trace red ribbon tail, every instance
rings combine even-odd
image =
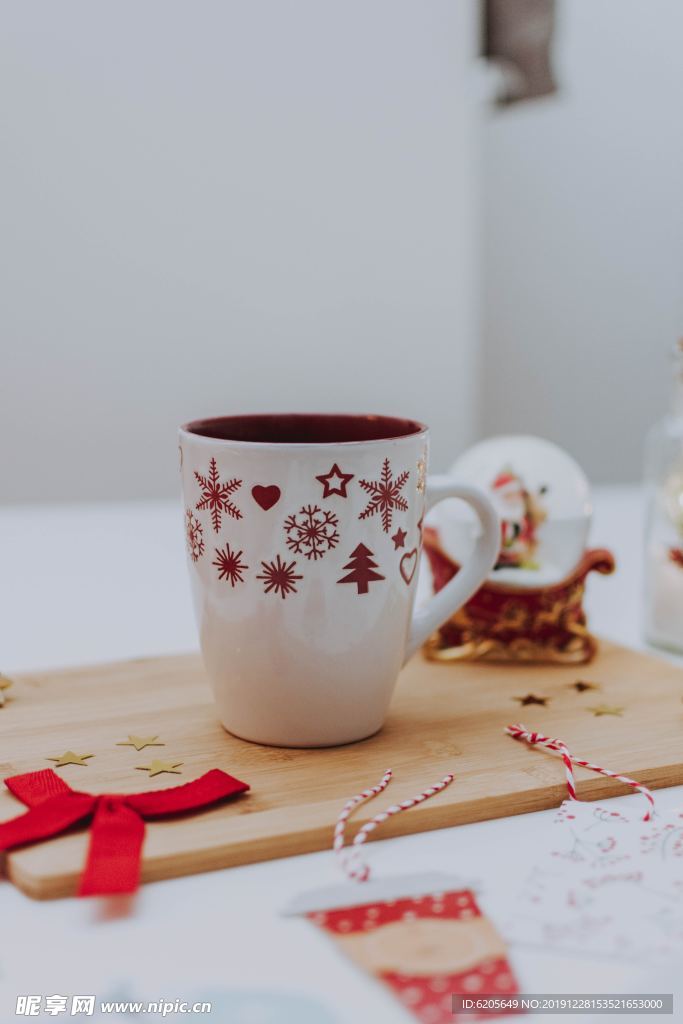
[[[185,784],[166,789],[128,795],[126,799],[127,805],[133,808],[145,818],[150,818],[185,812],[204,807],[249,790],[249,785],[219,769],[212,769],[197,779]]]
[[[26,773],[6,778],[5,784],[12,794],[28,806],[32,807],[54,796],[74,792],[68,784],[52,769],[44,769],[39,771]]]
[[[118,894],[134,892],[138,888],[141,852],[145,833],[144,822],[137,812],[128,806],[123,797],[101,796],[98,801],[92,824],[87,859],[79,889],[79,895],[86,896]]]
[[[95,797],[70,791],[43,801],[30,809],[25,813],[0,825],[0,852],[35,841],[46,839],[62,833],[71,826],[88,818],[92,812],[95,802]]]

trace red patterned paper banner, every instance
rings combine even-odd
[[[453,1014],[453,996],[494,995],[501,999],[516,995],[519,989],[507,958],[506,947],[491,921],[483,915],[471,890],[458,890],[388,901],[376,902],[307,914],[310,920],[325,929],[341,950],[361,968],[389,987],[400,1002],[422,1024],[451,1024],[455,1021],[480,1019],[479,1015]],[[499,1014],[487,1013],[485,1019],[491,1020]]]
[[[402,1005],[422,1024],[451,1024],[455,1021],[480,1019],[477,1014],[454,1013],[453,997],[492,994],[502,999],[516,995],[519,990],[507,957],[505,945],[491,921],[483,915],[471,890],[460,889],[387,900],[369,900],[365,903],[309,912],[308,918],[326,931],[344,953],[360,967],[390,988]],[[356,807],[382,792],[391,781],[392,773],[389,768],[379,783],[349,799],[342,808],[335,827],[333,847],[347,876],[355,882],[368,883],[370,870],[361,859],[361,848],[372,831],[395,814],[416,806],[440,792],[454,780],[452,772],[414,797],[399,802],[380,812],[358,830],[349,855],[344,848],[346,823]],[[372,886],[368,886],[368,898],[372,892]],[[488,1019],[501,1014],[487,1014]]]

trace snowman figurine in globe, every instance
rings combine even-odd
[[[488,439],[467,450],[453,465],[450,473],[460,481],[487,489],[501,517],[501,547],[496,565],[481,589],[432,636],[424,648],[428,657],[440,660],[477,660],[579,664],[589,662],[597,651],[597,642],[588,629],[583,603],[587,575],[592,572],[608,574],[614,570],[614,558],[608,550],[586,548],[592,513],[589,483],[572,456],[551,442],[531,436],[505,436]],[[423,539],[436,591],[441,590],[466,561],[477,539],[477,525],[460,503],[444,502],[428,516]]]

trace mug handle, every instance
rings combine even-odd
[[[436,504],[448,498],[462,499],[473,508],[480,522],[481,532],[471,557],[451,581],[429,600],[427,604],[414,614],[407,645],[405,658],[406,662],[437,628],[441,625],[476,592],[496,563],[500,547],[500,519],[490,499],[479,489],[459,484],[447,478],[430,477],[427,482],[425,502],[425,514]]]

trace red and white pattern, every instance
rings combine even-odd
[[[348,858],[344,852],[346,822],[356,807],[363,802],[377,795],[384,790],[391,780],[393,774],[391,769],[387,769],[381,781],[375,786],[365,790],[351,798],[345,803],[337,819],[334,832],[333,843],[333,850],[340,857],[343,869],[351,877],[360,880],[366,880],[369,874],[356,873],[350,870]]]
[[[394,550],[405,547],[405,540],[407,535],[407,531],[398,528],[395,534],[391,538],[394,544]]]
[[[405,470],[395,479],[393,478],[389,459],[385,458],[379,480],[375,481],[360,480],[359,484],[371,497],[366,507],[359,515],[359,519],[363,520],[371,517],[379,512],[383,529],[385,533],[389,532],[392,526],[393,510],[408,511],[408,501],[400,492],[409,478],[410,470]]]
[[[401,576],[406,585],[410,586],[418,564],[418,549],[414,548],[406,553],[400,559],[399,567]]]
[[[577,765],[623,783],[642,793],[649,805],[648,809],[643,817],[643,821],[649,821],[654,809],[654,798],[651,792],[647,787],[628,777],[624,776],[582,759],[575,757],[568,749],[565,743],[558,739],[554,739],[526,729],[524,725],[519,723],[505,727],[505,732],[513,738],[527,743],[532,746],[541,746],[550,751],[559,753],[564,765],[567,785],[569,795],[572,800],[577,800],[576,785],[573,769],[573,765]]]
[[[303,580],[303,576],[295,573],[296,562],[286,563],[278,554],[275,559],[269,562],[262,561],[263,572],[255,578],[264,581],[264,592],[279,594],[284,599],[289,593],[297,592],[295,581]]]
[[[226,482],[221,483],[217,468],[216,460],[212,457],[210,461],[209,471],[206,476],[195,471],[194,475],[202,491],[202,495],[196,506],[197,510],[210,509],[213,529],[217,534],[221,527],[222,517],[224,513],[238,520],[242,518],[242,513],[229,497],[243,484],[240,479],[234,478]]]
[[[281,495],[281,491],[280,487],[274,484],[268,485],[257,485],[253,486],[251,491],[254,501],[265,511],[270,510],[280,499]]]
[[[490,921],[482,915],[471,892],[466,889],[368,903],[308,913],[309,919],[332,935],[345,953],[357,964],[391,988],[403,1005],[423,1024],[448,1024],[454,1020],[479,1019],[476,1015],[454,1013],[453,996],[478,994],[515,995],[519,990],[506,957],[504,944]],[[370,833],[392,816],[416,806],[445,789],[454,779],[452,772],[419,794],[390,806],[362,826],[354,838],[351,855],[347,856],[344,849],[346,822],[359,805],[384,791],[393,777],[391,769],[387,769],[380,782],[347,800],[338,817],[334,831],[333,848],[349,878],[359,883],[368,882],[370,870],[360,859],[361,848]]]
[[[683,954],[683,886],[679,860],[683,854],[683,815],[658,811],[653,821],[654,798],[648,788],[634,780],[574,756],[563,741],[539,734],[519,724],[507,727],[506,732],[514,738],[560,755],[564,765],[569,797],[560,808],[551,827],[549,844],[530,872],[504,931],[509,939],[564,953],[570,952],[586,956],[615,957],[620,963],[631,961],[640,968],[646,963],[661,969],[664,963],[679,968]],[[649,805],[643,821],[633,817],[627,803],[604,805],[578,800],[573,770],[575,764],[624,783],[644,796]]]
[[[540,842],[531,867],[503,929],[507,939],[561,953],[586,957],[615,958],[620,965],[631,960],[637,970],[649,965],[661,971],[664,965],[679,971],[683,956],[683,876],[681,871],[683,816],[676,812],[659,811],[653,821],[643,823],[638,815],[632,815],[628,799],[606,805],[566,799],[549,827],[545,842]]]
[[[323,486],[323,500],[337,494],[344,499],[348,497],[347,490],[347,486],[354,477],[354,474],[348,473],[344,473],[335,462],[326,474],[317,475],[316,478]]]
[[[243,572],[249,567],[240,560],[243,553],[241,550],[236,552],[231,549],[228,542],[223,549],[215,548],[216,559],[211,563],[217,568],[219,579],[228,581],[234,589],[237,583],[244,582]]]
[[[287,537],[286,544],[294,554],[304,554],[306,558],[316,560],[322,557],[336,546],[339,540],[339,533],[337,532],[338,518],[333,512],[321,510],[317,505],[313,506],[309,504],[301,508],[299,513],[288,516],[284,523],[284,529]]]
[[[471,890],[458,890],[309,913],[309,919],[327,932],[353,960],[390,988],[406,1009],[422,1024],[451,1024],[455,1021],[484,1019],[478,1015],[453,1013],[453,997],[483,994],[510,997],[518,993],[518,987],[505,953],[504,946],[489,920],[483,916]],[[494,1014],[486,1014],[486,1019],[493,1019]]]
[[[343,566],[344,570],[350,570],[348,574],[337,580],[339,584],[354,583],[357,587],[357,594],[364,594],[368,593],[370,583],[386,579],[383,575],[375,571],[379,566],[373,559],[374,553],[360,542],[351,554],[350,561]]]
[[[344,805],[338,817],[334,830],[333,849],[340,858],[342,866],[348,877],[357,881],[367,881],[370,876],[369,867],[360,861],[361,853],[360,848],[366,841],[370,833],[392,816],[416,806],[445,789],[454,779],[453,773],[449,773],[441,780],[414,797],[402,801],[389,807],[376,815],[361,827],[354,838],[350,856],[344,849],[346,823],[356,807],[361,803],[374,797],[384,790],[392,779],[392,770],[388,768],[379,784],[349,799]]]
[[[495,957],[484,960],[474,969],[452,973],[440,973],[426,978],[387,972],[381,976],[381,980],[391,987],[404,1004],[422,1024],[447,1024],[460,1021],[483,1021],[506,1015],[506,1011],[481,1013],[459,1013],[454,1008],[453,996],[467,997],[485,994],[505,999],[517,995],[519,990],[510,966],[506,957]]]
[[[187,548],[192,561],[196,563],[204,552],[205,548],[202,525],[191,509],[186,509],[185,516],[185,527]]]

